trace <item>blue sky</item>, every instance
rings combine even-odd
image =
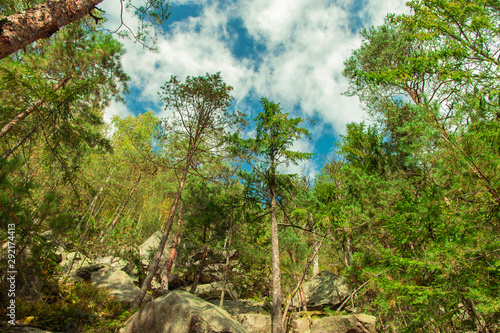
[[[152,53],[128,40],[123,41],[127,52],[123,58],[123,67],[131,77],[131,92],[126,98],[126,103],[112,103],[105,113],[105,119],[109,120],[114,115],[124,116],[141,113],[151,110],[160,117],[168,116],[168,110],[164,110],[157,93],[161,85],[173,75],[183,80],[186,76],[196,76],[220,72],[225,82],[234,87],[233,95],[235,99],[233,106],[253,118],[260,110],[259,98],[265,97],[278,103],[292,116],[314,119],[317,125],[308,128],[312,137],[312,141],[304,140],[298,141],[294,148],[300,151],[315,153],[315,158],[297,167],[289,167],[289,172],[300,173],[303,169],[309,177],[319,172],[326,156],[333,151],[334,143],[345,130],[345,125],[350,122],[369,119],[356,99],[341,95],[347,88],[347,81],[342,77],[343,63],[361,43],[359,32],[362,28],[382,24],[387,13],[401,13],[407,11],[404,0],[230,0],[217,1],[187,0],[172,0],[172,17],[163,25],[164,31],[158,40],[159,52]],[[119,25],[119,0],[106,0],[99,6],[107,12],[108,26],[111,30]],[[126,23],[133,28],[137,24],[133,16],[126,13],[124,18]]]

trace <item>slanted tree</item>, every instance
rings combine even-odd
[[[225,132],[238,121],[238,117],[233,113],[227,112],[232,98],[230,94],[232,87],[226,85],[222,80],[220,73],[216,74],[197,77],[187,77],[185,83],[180,82],[174,75],[162,88],[161,94],[167,109],[173,109],[174,115],[165,125],[172,136],[177,138],[184,137],[184,142],[188,143],[184,158],[177,162],[182,163],[183,167],[179,182],[178,188],[171,206],[165,228],[157,251],[149,267],[147,276],[138,294],[130,307],[135,308],[140,305],[150,285],[159,264],[176,212],[189,171],[196,158],[203,154],[214,154],[223,145]]]
[[[95,13],[97,6],[104,0],[47,0],[40,3],[36,3],[32,6],[18,12],[20,6],[33,5],[33,3],[25,2],[21,4],[9,3],[4,7],[4,16],[0,18],[0,60],[38,40],[48,38],[65,26],[79,21],[88,16],[92,17],[96,24],[104,18]],[[135,40],[152,49],[152,45],[147,45],[149,27],[157,28],[170,17],[171,7],[168,1],[160,0],[147,0],[144,6],[137,7],[129,1],[126,2],[125,8],[133,10],[140,20],[138,31],[132,34]],[[115,33],[120,31],[122,36],[128,33],[119,30],[124,26],[131,32],[130,28],[122,21]],[[120,1],[122,13],[125,5]],[[156,42],[156,37],[153,37],[152,44]]]
[[[287,113],[283,113],[280,105],[262,97],[261,102],[263,110],[254,120],[256,124],[256,137],[244,140],[233,135],[234,150],[244,161],[252,166],[253,174],[247,174],[247,181],[263,185],[264,193],[258,193],[265,201],[270,210],[272,244],[271,248],[272,256],[272,333],[283,333],[282,300],[281,276],[278,229],[278,190],[284,179],[284,175],[280,175],[279,167],[285,166],[291,163],[297,164],[298,161],[310,158],[313,154],[294,151],[290,150],[295,141],[305,136],[310,137],[307,130],[299,126],[304,121],[300,118],[289,118]]]

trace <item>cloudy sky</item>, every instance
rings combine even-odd
[[[404,0],[226,0],[219,1],[203,0],[171,0],[172,16],[164,25],[164,33],[158,39],[159,50],[156,54],[146,50],[140,45],[127,40],[123,41],[127,52],[123,58],[124,69],[131,77],[131,93],[126,99],[126,103],[113,103],[106,112],[105,118],[109,120],[114,115],[126,116],[151,110],[160,116],[166,115],[157,93],[160,87],[175,74],[180,80],[188,76],[196,76],[220,72],[225,82],[234,87],[233,95],[235,100],[232,106],[253,118],[260,111],[259,98],[264,97],[281,104],[284,110],[293,116],[314,119],[317,125],[309,128],[313,140],[297,142],[295,149],[315,153],[313,161],[291,170],[296,172],[305,167],[307,175],[318,173],[326,156],[333,150],[333,142],[344,132],[346,123],[367,119],[357,99],[340,95],[347,89],[347,81],[342,77],[343,63],[361,43],[359,31],[365,27],[381,25],[387,13],[401,13],[407,11]],[[119,26],[120,0],[106,0],[99,6],[107,12],[107,28],[113,29]],[[136,24],[133,17],[125,13],[124,21],[133,28]]]

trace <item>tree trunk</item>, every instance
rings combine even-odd
[[[270,183],[271,197],[271,221],[272,249],[272,333],[283,333],[282,316],[282,301],[281,278],[280,263],[279,242],[277,216],[277,204],[276,191],[275,176],[271,175]],[[273,160],[271,160],[271,165],[273,168]]]
[[[110,229],[110,230],[114,228],[119,219],[123,212],[126,206],[130,200],[138,185],[142,177],[142,173],[141,173],[135,183],[127,198],[121,207],[111,224]]]
[[[205,265],[205,261],[207,254],[208,250],[208,246],[205,246],[200,263],[199,267],[197,269],[195,276],[195,278],[191,287],[190,292],[192,294],[194,294],[199,283],[200,278],[204,267]]]
[[[228,237],[228,241],[226,251],[226,261],[222,288],[221,293],[219,305],[220,308],[223,308],[225,290],[227,283],[228,273],[229,269],[230,257],[231,249],[232,235],[233,213],[233,211],[231,211],[230,220],[230,224],[228,233],[229,233]]]
[[[310,265],[314,260],[314,259],[317,255],[321,247],[326,236],[326,234],[322,239],[316,247],[315,245],[315,251],[312,258],[309,260],[303,272],[302,276],[298,282],[296,287],[288,300],[283,313],[283,326],[284,326],[287,314],[292,301],[294,296],[301,286],[302,283],[310,266]]]
[[[91,12],[97,4],[101,3],[104,0],[48,0],[31,8],[16,14],[10,15],[0,20],[0,59],[4,58],[37,40],[47,38],[64,26],[79,20]]]
[[[177,255],[177,246],[179,245],[181,232],[179,229],[175,234],[172,242],[172,246],[168,261],[167,262],[166,267],[165,267],[167,280],[166,283],[162,280],[161,284],[163,289],[168,290],[168,280],[170,279],[170,275],[174,262],[175,259]],[[185,206],[181,206],[179,210],[177,224],[180,228],[180,226],[182,222],[182,218],[184,207]]]
[[[206,258],[208,249],[208,247],[206,244],[206,239],[207,227],[205,224],[202,242],[203,246],[204,244],[204,249],[200,263],[200,264],[196,271],[195,278],[191,287],[190,292],[192,294],[194,294],[204,267],[204,262]]]
[[[37,101],[32,105],[29,106],[10,121],[0,130],[0,138],[5,136],[12,128],[40,107],[46,102],[42,99]],[[58,84],[54,86],[53,90],[55,92],[64,87],[71,78],[67,77],[62,79]],[[47,119],[46,117],[42,123]],[[37,128],[38,126],[34,127]]]
[[[159,245],[154,258],[148,270],[148,275],[143,283],[139,292],[134,299],[131,305],[132,309],[139,307],[149,287],[157,269],[168,238],[169,234],[171,228],[178,204],[179,203],[184,185],[185,184],[191,161],[193,154],[193,149],[192,147],[188,154],[185,167],[179,184],[178,189],[170,210],[169,215],[166,226]]]
[[[301,283],[299,286],[299,291],[298,289],[301,304],[302,310],[303,311],[307,311],[307,306],[303,289]],[[295,267],[298,267],[297,262],[295,254],[293,251],[289,250],[288,252],[290,256],[291,260]],[[298,282],[299,280],[300,282],[301,277],[299,273],[296,271],[294,274]]]

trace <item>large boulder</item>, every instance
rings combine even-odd
[[[208,284],[202,284],[198,285],[195,291],[195,295],[205,300],[210,300],[220,298],[221,292],[224,286],[223,282],[215,282]],[[225,287],[226,289],[226,293],[227,297],[231,297],[236,300],[239,296],[234,289],[234,285],[231,283],[227,283]]]
[[[304,284],[303,288],[308,308],[314,309],[317,308],[322,308],[326,306],[334,307],[340,305],[346,297],[350,296],[350,291],[346,280],[342,277],[325,270],[320,273]],[[295,303],[298,304],[298,298]]]
[[[101,264],[109,266],[113,268],[124,270],[125,266],[126,268],[128,264],[128,262],[118,257],[108,256],[105,257],[97,259],[93,261],[97,264]]]
[[[142,264],[147,267],[150,263],[150,259],[154,256],[159,246],[163,234],[161,231],[157,231],[151,235],[146,241],[139,246],[139,253],[141,260]],[[170,240],[168,240],[163,252],[161,260],[164,262],[167,260],[170,254],[171,244]]]
[[[254,313],[258,314],[264,312],[264,303],[255,301],[250,299],[244,300],[246,299],[225,299],[223,303],[223,309],[227,311],[230,315],[235,316],[242,314]],[[220,299],[209,300],[209,302],[217,306],[220,304]]]
[[[75,253],[77,252],[73,252],[66,254],[62,261],[58,264],[63,268],[63,271],[66,272],[69,268],[74,257],[74,262],[72,268],[72,272],[77,269],[79,268],[93,265],[93,262],[83,254],[81,252]]]
[[[110,267],[106,267],[104,268],[92,273],[91,278],[92,285],[102,288],[107,288],[115,299],[123,303],[127,304],[131,303],[139,291],[140,289],[134,284],[132,279],[124,272],[118,269]],[[151,296],[146,293],[145,301],[151,300]]]
[[[376,317],[362,314],[355,314],[353,315],[347,315],[326,317],[319,319],[312,320],[310,333],[376,333]]]
[[[271,333],[272,325],[271,327],[272,321],[270,315],[258,314],[249,313],[247,314],[241,314],[237,316],[237,320],[240,322],[247,333]]]
[[[295,314],[292,316],[290,333],[376,333],[376,317],[368,315],[362,314],[327,316],[316,319],[311,318],[315,313],[315,311],[311,312],[301,312],[299,315]]]
[[[152,333],[200,333],[204,332],[219,333],[245,333],[245,329],[225,311],[187,292],[181,291],[171,291],[166,295],[149,302],[131,317],[120,331],[120,333],[141,333],[145,332]]]

